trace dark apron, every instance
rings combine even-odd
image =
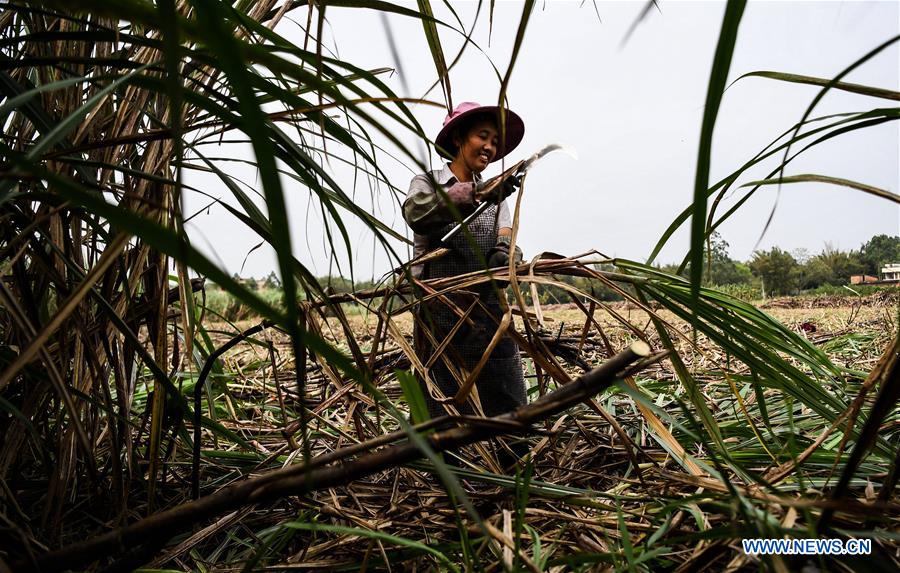
[[[510,336],[506,334],[494,349],[475,382],[483,411],[486,416],[494,416],[511,410],[526,403],[523,371],[518,346]],[[451,251],[439,259],[425,264],[422,279],[455,276],[483,269],[485,255],[496,243],[497,206],[493,205],[468,225],[475,246],[464,232],[459,233],[445,245]],[[470,315],[473,324],[463,324],[443,352],[457,369],[462,365],[466,371],[461,375],[463,382],[468,371],[472,371],[482,357],[497,329],[498,323],[477,306]],[[457,323],[459,318],[456,313],[440,300],[432,299],[420,305],[418,316],[433,335],[436,344],[440,344]],[[447,398],[452,397],[459,391],[459,384],[447,368],[442,358],[438,358],[429,371],[429,376]],[[487,310],[499,321],[503,314],[493,286],[487,283],[466,290],[475,293]],[[416,336],[417,353],[426,364],[434,352],[434,346],[420,330]],[[444,407],[433,399],[423,383],[423,388],[430,415],[435,417],[447,414]],[[455,292],[447,297],[463,311],[471,306],[474,297]],[[438,247],[438,240],[455,225],[451,223],[434,234],[429,249]],[[474,413],[472,405],[468,402],[457,407],[460,413],[470,415]]]

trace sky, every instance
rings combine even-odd
[[[660,2],[623,46],[622,41],[644,2],[596,2],[538,2],[527,28],[508,88],[509,106],[526,121],[525,138],[509,159],[517,160],[550,143],[563,143],[577,150],[578,160],[559,154],[548,156],[529,172],[521,205],[518,242],[528,259],[543,251],[574,255],[595,249],[605,255],[644,261],[670,223],[692,200],[700,130],[708,80],[725,5],[719,2]],[[749,2],[742,20],[728,81],[764,69],[831,79],[864,54],[900,32],[900,1],[882,2]],[[719,228],[733,258],[747,261],[755,249],[780,248],[818,253],[827,245],[854,250],[875,234],[900,235],[900,205],[850,189],[824,184],[805,183],[763,188]],[[801,118],[819,88],[758,78],[744,78],[725,92],[714,132],[710,183],[733,172]],[[900,129],[896,121],[837,138],[809,151],[790,164],[786,175],[810,173],[850,179],[900,194]],[[497,0],[489,38],[488,4],[484,2],[473,39],[481,50],[470,46],[450,74],[453,104],[471,100],[491,105],[497,101],[500,82],[492,65],[506,73],[523,4]],[[261,240],[217,206],[190,220],[191,241],[231,273],[260,277],[277,268],[273,251],[255,247]],[[328,7],[324,37],[340,58],[364,68],[399,67],[388,46],[386,29],[377,11]],[[392,14],[388,20],[403,72],[381,77],[399,95],[444,102],[440,89],[429,90],[438,76],[419,20]],[[319,208],[309,202],[309,192],[286,181],[295,255],[318,275],[337,274],[324,237]],[[377,278],[396,265],[363,224],[350,222],[351,252],[340,246],[336,258],[346,276],[351,265],[356,279]],[[327,166],[348,193],[398,231],[410,236],[400,214],[399,199],[383,186],[374,189],[338,164]],[[848,82],[900,90],[900,48],[895,44],[843,78]],[[895,102],[832,90],[817,106],[813,116],[897,106]],[[402,196],[415,172],[413,161],[384,157],[380,164]],[[413,104],[412,112],[433,138],[439,130],[447,109]],[[688,248],[689,230],[684,225],[656,259],[661,263],[680,261]],[[275,31],[302,45],[306,9],[297,9]],[[185,181],[227,201],[229,193],[220,181],[188,171]],[[464,38],[455,30],[441,28],[441,40],[448,60],[458,52]],[[474,19],[477,2],[452,3],[467,28]],[[219,155],[239,158],[251,152],[245,145],[224,145]],[[433,2],[436,18],[449,23],[455,20],[442,2]],[[253,184],[256,174],[237,163],[226,167]],[[741,182],[763,178],[774,164],[747,172]],[[207,200],[188,196],[187,213],[202,208]],[[397,131],[410,148],[417,149],[413,136]],[[396,240],[392,245],[404,259],[407,247]],[[484,175],[500,172],[495,164]]]

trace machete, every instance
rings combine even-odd
[[[520,161],[498,176],[481,185],[478,192],[483,194],[489,192],[499,185],[509,176],[524,176],[531,167],[541,158],[555,151],[563,151],[577,160],[577,156],[573,149],[559,144],[549,144],[525,160]],[[478,205],[476,209],[441,238],[441,244],[444,245],[486,210],[493,202],[485,201]]]

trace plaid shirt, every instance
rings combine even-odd
[[[403,205],[403,216],[414,232],[414,257],[417,257],[436,247],[441,235],[440,231],[447,225],[455,221],[446,204],[434,189],[432,179],[442,186],[444,191],[451,195],[454,187],[458,186],[473,185],[481,181],[480,174],[475,174],[476,183],[461,183],[451,170],[448,163],[442,169],[415,176],[411,182],[410,187]],[[497,216],[497,229],[511,228],[511,217],[508,205],[505,200],[500,204]],[[412,268],[414,276],[419,276],[422,270],[421,265]]]

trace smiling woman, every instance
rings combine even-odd
[[[518,115],[507,110],[502,139],[500,133],[499,108],[468,102],[459,105],[446,119],[435,141],[441,155],[451,160],[441,169],[416,176],[412,181],[403,209],[406,220],[415,233],[416,256],[440,247],[449,249],[445,256],[416,267],[413,274],[424,279],[453,276],[489,267],[508,266],[512,257],[516,263],[522,260],[521,250],[510,253],[509,242],[511,227],[509,208],[503,199],[519,185],[518,179],[510,177],[497,187],[499,191],[492,196],[480,194],[481,174],[489,164],[502,158],[518,145],[524,133],[524,124]],[[427,371],[423,381],[430,415],[437,416],[444,414],[441,397],[451,397],[461,413],[472,414],[473,410],[491,416],[511,410],[525,403],[525,389],[518,346],[500,325],[509,321],[499,319],[503,314],[495,286],[487,283],[473,289],[474,297],[460,293],[422,303],[417,316],[417,352]],[[472,213],[480,202],[493,203],[468,224],[468,234],[459,234],[444,243],[440,239],[461,217]],[[461,319],[462,310],[469,316]],[[441,343],[449,337],[449,344]]]

